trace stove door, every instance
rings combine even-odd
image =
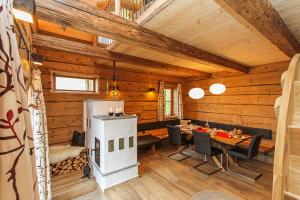
[[[95,137],[95,162],[98,166],[99,168],[100,166],[100,140]]]

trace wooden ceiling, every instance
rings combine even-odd
[[[252,66],[288,60],[290,58],[287,56],[261,34],[254,30],[254,28],[249,25],[245,25],[241,23],[232,16],[213,0],[190,0],[188,1],[174,0],[171,4],[163,9],[154,16],[149,17],[140,22],[143,26],[147,28],[183,42],[220,56],[240,63],[248,66]],[[126,52],[132,55],[138,55],[140,51],[139,47],[131,46],[122,43],[113,50],[119,52]],[[143,55],[150,57],[156,55],[149,51],[144,51]],[[173,62],[173,58],[168,58],[164,61]],[[188,66],[199,67],[196,65],[192,66],[189,62]],[[185,64],[183,61],[180,66]]]
[[[300,1],[298,0],[270,0],[270,1],[272,5],[279,14],[285,23],[298,41],[300,44]]]
[[[155,15],[146,16],[146,12],[140,17],[139,24],[146,28],[145,30],[139,28],[130,22],[126,24],[135,31],[142,31],[148,30],[147,34],[157,37],[163,41],[169,40],[175,44],[180,45],[189,45],[182,47],[187,49],[178,54],[178,52],[174,53],[171,49],[159,50],[165,46],[158,44],[151,44],[151,40],[145,44],[139,41],[135,43],[123,37],[116,37],[113,32],[115,30],[108,30],[104,36],[108,37],[112,33],[111,38],[117,39],[117,43],[109,47],[109,51],[128,55],[147,60],[155,61],[158,63],[173,66],[177,69],[183,68],[188,68],[199,71],[211,73],[230,69],[225,66],[228,62],[239,67],[248,66],[247,67],[290,60],[290,57],[275,43],[256,27],[248,21],[245,16],[237,16],[226,8],[225,3],[230,4],[230,0],[191,0],[187,1],[177,0],[157,0],[152,6],[163,1],[169,5],[161,6],[155,10]],[[38,33],[62,38],[91,45],[96,47],[97,30],[93,31],[76,26],[71,25],[67,18],[61,20],[57,17],[45,16],[37,11],[38,23]],[[300,18],[298,12],[300,5],[300,0],[291,0],[287,3],[281,0],[270,0],[274,7],[286,24],[289,30],[299,42],[300,38]],[[174,73],[168,68],[154,68],[155,73],[160,73],[185,77],[190,76],[190,71],[179,74]],[[128,63],[123,62],[121,66],[133,69],[151,71],[148,65],[142,66],[142,63]],[[212,55],[212,60],[203,62],[199,62],[196,53],[208,52]],[[79,0],[92,5],[96,5],[99,9],[101,5],[105,4],[106,0]],[[196,52],[186,56],[186,50],[192,50],[194,47]],[[73,0],[57,0],[60,2],[69,3],[73,3]],[[225,68],[219,67],[219,63],[224,64]],[[162,34],[161,36],[155,35],[155,32]],[[214,64],[217,60],[218,66]],[[97,17],[102,15],[97,13]],[[119,18],[115,22],[120,22]]]

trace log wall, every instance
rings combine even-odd
[[[140,122],[149,122],[156,121],[158,79],[173,83],[183,82],[183,94],[184,118],[199,119],[254,127],[271,129],[275,134],[277,123],[273,108],[276,97],[281,95],[280,79],[282,72],[288,67],[288,62],[284,62],[267,65],[252,68],[249,74],[245,75],[234,73],[226,73],[222,72],[213,74],[210,79],[195,81],[191,81],[187,79],[183,80],[177,77],[166,76],[150,74],[145,72],[129,71],[122,69],[117,69],[117,81],[120,91],[119,99],[125,99],[125,112],[130,113],[137,113],[140,117]],[[42,80],[46,105],[49,134],[49,144],[61,143],[70,141],[74,130],[82,131],[83,100],[88,99],[110,99],[114,98],[110,93],[106,94],[106,83],[108,79],[111,87],[112,83],[112,71],[111,66],[103,66],[95,63],[93,58],[85,56],[40,48],[36,50],[46,58],[41,68],[42,74]],[[51,78],[50,74],[51,70],[57,71],[78,73],[88,75],[100,75],[99,85],[100,89],[99,94],[65,93],[51,93]],[[199,100],[192,100],[188,95],[188,90],[193,87],[201,87],[205,89],[205,97]],[[221,95],[213,95],[209,93],[208,88],[212,83],[224,83],[227,88],[226,92]],[[147,92],[151,81],[156,90],[154,94]],[[159,135],[162,133],[154,134]]]
[[[112,83],[112,71],[111,66],[95,66],[93,59],[89,57],[45,49],[40,48],[36,50],[40,54],[44,55],[45,60],[41,68],[42,74],[42,81],[46,107],[49,135],[49,143],[52,144],[67,142],[71,140],[72,133],[75,129],[80,131],[82,130],[83,100],[88,99],[110,99],[114,98],[111,93],[107,94],[106,91],[106,83],[108,78],[111,87]],[[156,121],[157,97],[158,80],[163,80],[172,83],[177,83],[182,81],[180,78],[164,76],[132,71],[126,71],[121,69],[117,69],[116,77],[120,92],[120,94],[117,99],[125,99],[125,113],[137,113],[140,117],[140,122],[149,122]],[[96,94],[70,93],[55,93],[51,92],[51,70],[55,71],[70,72],[88,75],[100,75],[99,85],[100,92]],[[156,90],[155,93],[148,92],[151,81]]]
[[[276,97],[281,95],[280,79],[283,72],[288,66],[288,62],[278,63],[255,67],[251,68],[250,73],[245,75],[230,73],[214,73],[211,79],[196,81],[188,81],[183,84],[183,99],[184,117],[188,118],[206,120],[224,123],[234,124],[260,128],[271,129],[275,134],[277,123],[273,107],[275,102]],[[193,87],[200,87],[205,89],[205,97],[199,100],[193,100],[188,95],[188,91]],[[225,93],[220,95],[214,95],[209,92],[208,87],[214,83],[222,83],[226,85],[227,89]]]

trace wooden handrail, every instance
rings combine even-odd
[[[288,130],[289,124],[290,126],[292,122],[294,107],[293,109],[294,93],[293,95],[294,89],[294,82],[298,77],[296,75],[299,70],[300,66],[300,54],[296,54],[293,58],[290,63],[286,76],[281,99],[280,105],[280,109],[278,119],[276,139],[274,160],[273,177],[273,185],[272,200],[284,200],[284,194],[286,189],[287,191],[288,175],[288,164],[289,152],[288,143],[289,135]]]

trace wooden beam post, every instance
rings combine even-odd
[[[99,58],[103,58],[109,60],[114,60],[119,62],[138,65],[142,69],[148,68],[149,70],[158,71],[166,71],[183,76],[196,76],[201,79],[209,78],[211,74],[201,71],[167,64],[159,62],[141,58],[127,55],[110,51],[106,49],[82,43],[54,37],[45,35],[33,34],[33,45],[36,47],[43,47],[65,51],[80,54],[94,57]]]
[[[72,28],[98,35],[114,39],[114,40],[133,45],[138,45],[146,48],[164,53],[203,64],[213,66],[222,70],[237,71],[246,73],[249,69],[245,66],[236,62],[215,55],[200,49],[165,36],[142,27],[133,22],[124,19],[120,17],[98,9],[80,1],[68,0],[36,0],[36,14],[39,19],[44,19],[44,20],[60,24],[63,22]]]
[[[289,30],[284,22],[280,16],[268,0],[215,0],[218,4],[228,12],[239,21],[244,24],[250,24],[260,33],[265,37],[273,44],[278,47],[281,51],[291,58],[296,54],[300,52],[300,46],[298,42]]]

